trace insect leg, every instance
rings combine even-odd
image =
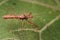
[[[28,20],[26,21],[33,26],[34,26],[34,29],[35,27],[38,31],[39,27],[39,26],[32,22]]]
[[[22,24],[22,30],[24,30],[25,29],[23,20],[21,20]]]

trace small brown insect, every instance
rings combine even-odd
[[[3,19],[16,19],[25,20],[29,23],[33,25],[35,29],[36,28],[37,30],[38,26],[27,19],[32,18],[33,18],[31,11],[28,15],[23,14],[19,15],[5,15],[4,14]],[[24,25],[22,21],[22,29],[24,29]]]
[[[4,15],[3,18],[6,19],[17,19],[26,20],[30,18],[33,18],[31,11],[28,15],[23,14],[19,15]]]

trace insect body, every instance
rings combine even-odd
[[[21,15],[4,15],[3,18],[6,19],[15,19],[26,20],[30,25],[31,23],[34,27],[34,28],[38,29],[38,26],[34,23],[28,20],[29,18],[33,18],[31,11],[28,15],[23,14]],[[22,21],[22,29],[24,29],[24,25]]]
[[[33,17],[31,12],[30,14],[29,12],[29,15],[21,14],[23,15],[4,15],[3,18],[6,19],[19,19],[24,20],[25,19],[26,20]]]

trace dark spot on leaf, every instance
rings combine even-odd
[[[16,5],[16,3],[13,3],[13,5]]]

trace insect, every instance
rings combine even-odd
[[[3,19],[19,19],[23,21],[24,20],[25,20],[30,24],[34,26],[34,28],[38,29],[38,26],[34,23],[29,20],[31,18],[33,18],[32,13],[31,11],[28,15],[24,13],[20,15],[5,15],[4,14]],[[24,29],[24,25],[22,21],[22,29]]]
[[[24,20],[28,20],[29,18],[33,18],[31,11],[28,15],[23,14],[19,15],[4,15],[3,18],[6,19],[17,19]]]

